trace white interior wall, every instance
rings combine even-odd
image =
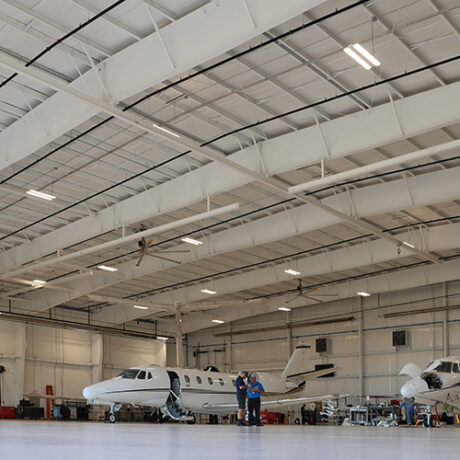
[[[446,355],[460,355],[460,310],[422,314],[393,318],[383,318],[384,314],[393,312],[460,304],[460,281],[443,285],[432,286],[375,296],[363,300],[363,331],[362,335],[363,359],[362,391],[360,376],[360,298],[332,302],[312,307],[298,308],[289,313],[273,313],[187,335],[187,359],[190,366],[214,365],[220,369],[236,371],[240,369],[282,371],[292,350],[300,341],[311,346],[311,369],[315,364],[332,363],[340,368],[335,377],[318,379],[307,383],[311,395],[331,393],[392,396],[398,394],[401,386],[409,378],[397,376],[404,363],[413,362],[423,368],[432,360]],[[220,337],[216,333],[241,330],[280,324],[287,321],[294,323],[328,315],[354,316],[354,321],[321,325]],[[407,348],[396,349],[392,344],[392,331],[405,328],[409,334],[409,344]],[[315,353],[315,340],[320,337],[328,337],[331,345],[331,352],[323,355]],[[448,301],[442,298],[447,289]],[[425,301],[430,298],[439,298],[434,301]],[[447,340],[444,348],[444,332]]]
[[[166,365],[166,344],[157,341],[110,336],[103,336],[98,334],[52,327],[37,326],[8,321],[0,320],[0,362],[7,370],[3,377],[2,405],[17,405],[23,394],[36,393],[45,394],[47,384],[53,384],[55,394],[70,397],[81,397],[82,389],[86,386],[119,373],[121,369],[141,364]]]

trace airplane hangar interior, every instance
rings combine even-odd
[[[0,459],[78,459],[175,458],[226,459],[249,455],[255,459],[316,457],[326,459],[459,458],[460,444],[460,0],[0,0]]]

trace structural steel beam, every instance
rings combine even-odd
[[[321,124],[322,135],[315,126],[259,143],[259,153],[254,146],[228,156],[233,161],[262,172],[261,157],[266,173],[270,176],[320,163],[324,159],[341,157],[380,146],[456,123],[460,120],[460,105],[452,103],[460,91],[460,82],[400,100],[365,111]],[[11,249],[0,255],[0,265],[4,271],[14,269],[30,261],[106,232],[188,206],[205,199],[207,195],[219,194],[249,183],[251,179],[216,163],[211,163],[189,173],[132,197],[64,227],[39,237],[33,241]],[[403,136],[394,115],[394,106],[398,113]],[[426,106],[433,107],[430,111],[425,111]],[[324,147],[324,139],[328,147],[327,152]]]
[[[434,265],[418,267],[404,270],[404,276],[399,272],[384,274],[353,281],[347,281],[334,285],[333,291],[337,296],[334,302],[351,297],[355,297],[357,292],[365,290],[373,294],[416,288],[460,279],[460,265],[457,259],[441,265]],[[285,305],[285,301],[291,299],[293,295],[274,297],[264,300],[263,304],[246,305],[242,307],[230,307],[218,308],[210,313],[198,312],[185,315],[183,319],[183,334],[216,326],[210,321],[214,319],[221,319],[227,323],[277,311],[279,307]],[[171,319],[159,320],[163,330],[174,331],[174,323]],[[302,298],[296,306],[301,307],[318,304]],[[323,305],[333,306],[333,302],[329,302]],[[291,308],[297,308],[294,303]]]
[[[146,300],[155,303],[168,303],[177,302],[184,304],[210,298],[201,292],[203,288],[209,286],[220,295],[226,295],[241,291],[248,290],[283,282],[293,279],[291,275],[284,272],[285,269],[292,268],[301,273],[300,277],[305,278],[339,272],[391,261],[400,257],[407,257],[411,255],[407,248],[404,244],[398,249],[386,240],[375,240],[369,242],[317,255],[300,258],[293,261],[234,275],[204,283],[181,288],[147,297]],[[404,233],[400,235],[401,240],[420,247],[425,247],[431,251],[440,251],[458,248],[460,241],[460,224],[448,224],[441,226],[433,227],[429,231]],[[119,309],[103,308],[94,316],[96,320],[122,322],[141,316],[137,312],[127,309]],[[460,264],[458,270],[460,275]]]
[[[325,0],[294,0],[284,3],[273,0],[221,0],[209,4],[162,28],[161,35],[154,33],[117,53],[72,82],[71,87],[84,92],[88,92],[95,98],[101,101],[108,99],[99,81],[98,74],[102,81],[110,99],[116,103],[133,96],[167,79],[172,78],[190,69],[206,62],[258,36],[267,30],[289,20],[305,11],[325,2]],[[26,157],[98,113],[100,109],[87,102],[59,92],[34,109],[35,114],[30,113],[0,133],[0,145],[3,158],[0,162],[0,170]],[[170,60],[164,50],[162,40],[166,43]],[[247,7],[249,8],[256,27],[249,17]],[[44,129],[37,124],[37,118],[42,122]],[[25,131],[28,135],[22,136]]]
[[[353,209],[357,216],[363,218],[414,207],[421,207],[454,200],[460,197],[460,190],[457,184],[460,180],[460,167],[393,181],[387,184],[379,184],[348,192],[337,194],[324,200],[325,204],[336,206],[346,212]],[[285,239],[341,223],[340,219],[309,205],[303,205],[207,236],[203,245],[194,248],[190,254],[176,254],[177,260],[183,263],[191,263],[213,256]],[[173,266],[174,264],[146,257],[140,267],[135,267],[132,261],[117,265],[118,272],[110,274],[95,273],[91,278],[78,279],[70,284],[63,284],[72,287],[72,292],[32,292],[27,298],[34,309],[41,310],[67,302],[79,297],[115,284],[155,273]],[[175,246],[176,250],[190,249],[190,245]],[[167,303],[172,304],[175,299],[169,299]],[[393,245],[394,252],[397,246]]]

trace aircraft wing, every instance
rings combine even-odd
[[[327,400],[333,400],[343,398],[350,395],[343,395],[332,394],[328,395],[324,395],[308,397],[291,398],[285,399],[287,398],[268,400],[261,400],[261,409],[274,409],[283,407],[292,406],[302,405],[307,403],[312,402]],[[236,402],[233,404],[210,404],[206,403],[202,405],[203,409],[210,410],[210,409],[221,410],[235,411],[239,408]]]
[[[424,391],[417,394],[415,399],[420,401],[424,400],[428,400],[434,403],[440,401],[438,402],[443,402],[449,405],[455,406],[460,408],[460,384],[457,384],[450,387],[438,390],[434,390]]]

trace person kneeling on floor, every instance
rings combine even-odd
[[[254,425],[263,426],[260,420],[260,413],[261,401],[260,396],[266,393],[265,392],[263,385],[257,381],[257,375],[253,373],[250,376],[250,381],[247,386],[248,402],[249,426]]]

